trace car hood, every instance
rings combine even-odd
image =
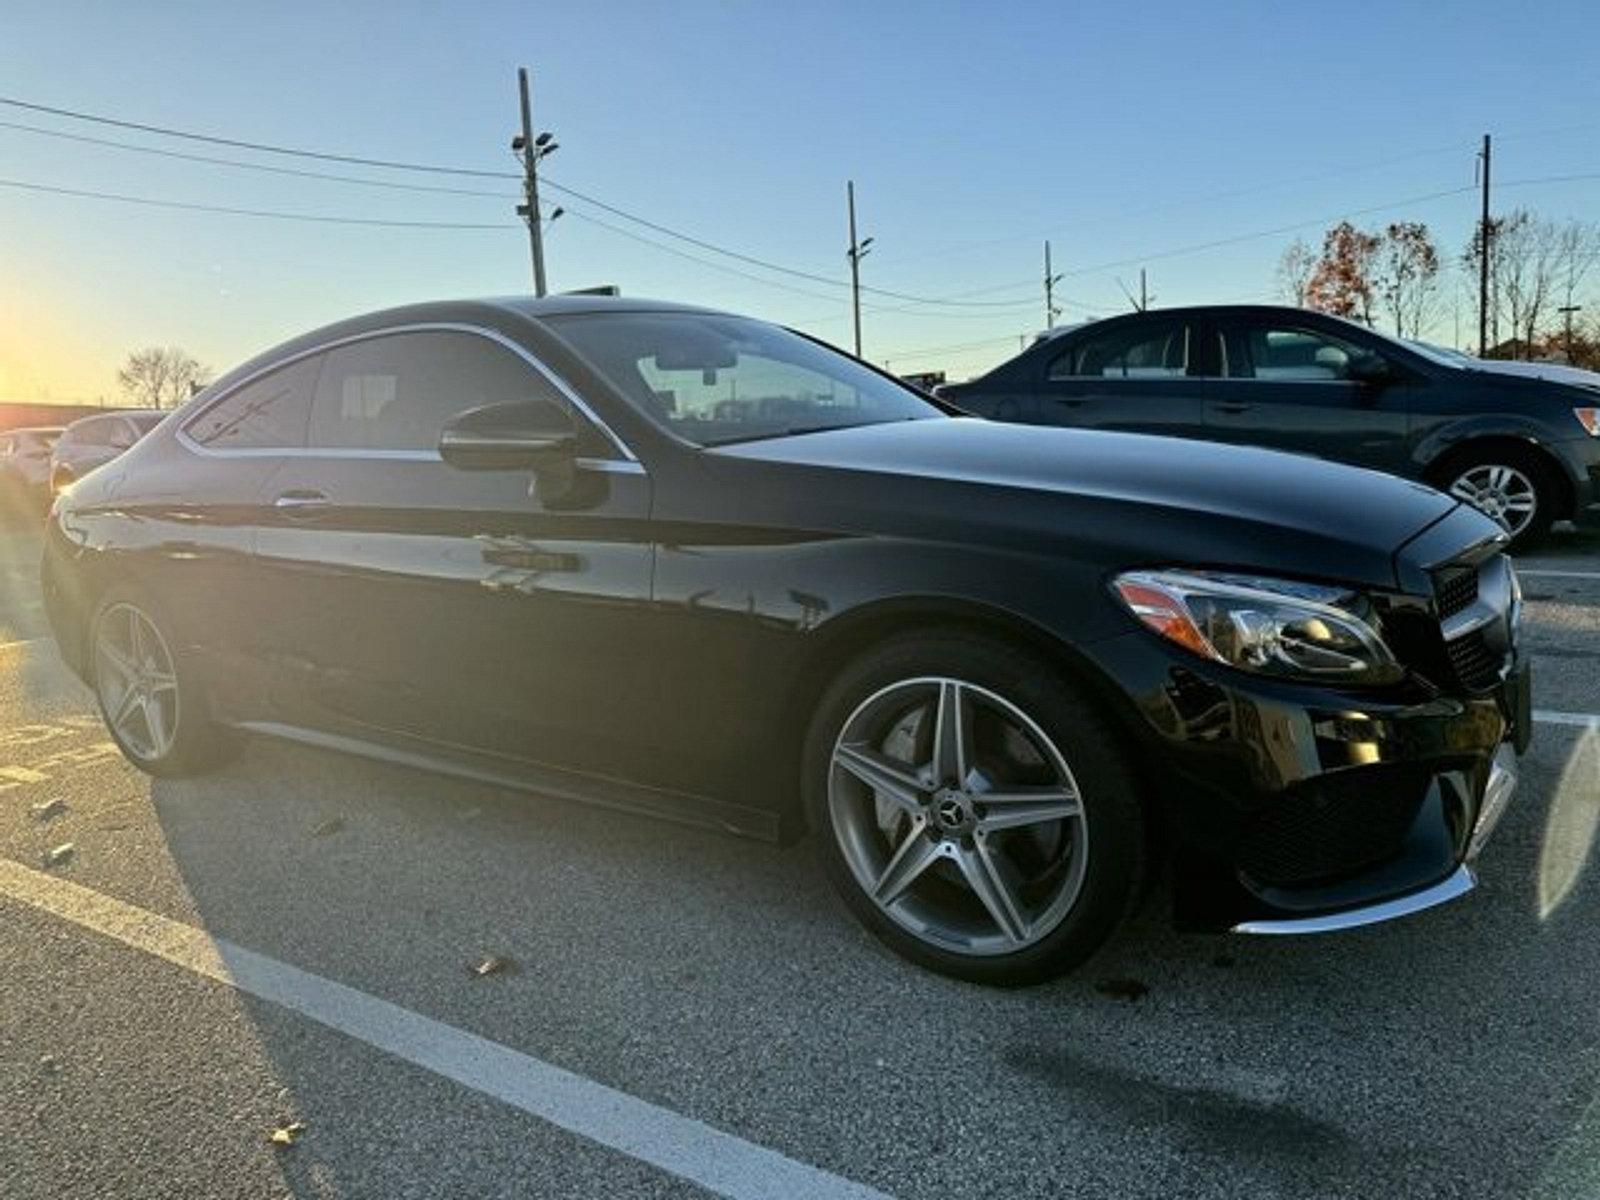
[[[1419,483],[1305,456],[1224,444],[1149,435],[1020,425],[951,417],[883,424],[726,446],[710,452],[714,459],[796,467],[809,474],[868,473],[879,477],[879,485],[862,494],[825,486],[809,494],[818,511],[876,499],[875,509],[912,516],[942,536],[1034,541],[1047,532],[1057,537],[1057,549],[1119,565],[1135,560],[1234,565],[1392,587],[1396,580],[1395,552],[1458,505],[1453,499]]]
[[[1466,368],[1484,374],[1500,377],[1512,377],[1582,388],[1592,391],[1600,391],[1600,373],[1562,364],[1556,364],[1518,361],[1475,360]]]

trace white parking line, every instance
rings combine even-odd
[[[1600,572],[1534,568],[1526,568],[1518,566],[1517,571],[1518,577],[1537,577],[1560,578],[1592,580],[1600,581]]]
[[[1532,715],[1535,722],[1589,728],[1600,728],[1600,714],[1579,713],[1534,709]]]
[[[0,653],[13,648],[26,646],[45,641],[43,637],[24,639],[0,642]]]
[[[199,929],[112,898],[69,881],[0,858],[0,894],[193,972],[280,1006],[580,1136],[689,1181],[722,1196],[752,1200],[792,1195],[831,1200],[888,1200],[884,1193],[822,1170],[484,1038],[210,935]]]

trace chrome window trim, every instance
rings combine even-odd
[[[456,332],[477,336],[504,347],[527,363],[607,438],[623,458],[619,459],[595,458],[578,460],[585,466],[606,462],[635,464],[643,474],[638,458],[623,440],[564,379],[517,342],[494,329],[462,322],[424,322],[387,326],[323,342],[264,366],[210,399],[176,428],[175,439],[191,452],[208,457],[264,457],[385,459],[403,461],[442,461],[436,451],[323,447],[255,447],[220,449],[205,446],[188,435],[188,428],[201,416],[259,378],[307,358],[359,342],[400,334],[423,332]]]

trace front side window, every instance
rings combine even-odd
[[[552,385],[517,354],[483,337],[453,330],[382,335],[329,350],[318,382],[311,423],[310,443],[313,447],[397,451],[437,450],[443,426],[454,416],[480,406],[560,397]]]
[[[223,400],[207,408],[184,428],[189,437],[203,446],[215,449],[290,449],[304,447],[311,400],[322,356],[315,354],[270,372],[229,393]]]
[[[1190,373],[1190,340],[1188,326],[1182,322],[1143,322],[1077,338],[1072,345],[1049,364],[1048,377],[1053,380],[1076,378],[1161,379],[1182,378]]]
[[[655,422],[694,444],[707,446],[885,422],[940,417],[944,412],[909,389],[842,354],[779,327],[745,318],[682,311],[556,315],[545,320],[598,372]]]
[[[1335,382],[1349,379],[1351,363],[1371,356],[1351,343],[1318,331],[1288,326],[1256,325],[1244,327],[1241,352],[1230,356],[1227,373],[1230,378],[1252,378],[1260,380],[1312,382]]]

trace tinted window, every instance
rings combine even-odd
[[[147,413],[138,413],[124,414],[124,418],[132,423],[137,436],[141,437],[154,429],[164,418],[166,414],[162,412],[149,412]]]
[[[773,325],[748,319],[700,313],[646,312],[555,317],[548,319],[591,365],[641,410],[674,433],[703,446],[867,424],[941,416],[941,411],[907,388],[840,353]]]
[[[473,334],[442,331],[386,335],[329,350],[317,387],[309,443],[317,447],[398,450],[437,450],[442,426],[456,414],[480,406],[545,398],[562,400],[554,387],[522,358],[490,340]]]
[[[224,399],[208,408],[184,428],[189,437],[203,445],[219,449],[244,448],[297,448],[305,446],[306,427],[321,356],[313,355],[266,374],[228,394]]]
[[[1229,377],[1284,381],[1336,381],[1348,379],[1350,362],[1367,356],[1365,352],[1350,343],[1317,331],[1286,326],[1257,325],[1244,327],[1242,352],[1230,355],[1227,370]]]
[[[1096,334],[1090,333],[1075,340],[1072,346],[1053,360],[1048,371],[1048,378],[1110,377],[1136,379],[1182,378],[1188,374],[1190,361],[1189,330],[1182,322],[1141,322]]]

